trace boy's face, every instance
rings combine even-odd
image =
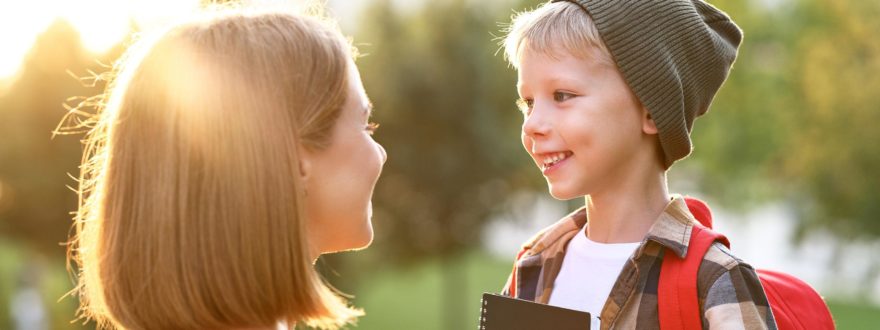
[[[647,143],[652,143],[652,137],[646,134],[648,117],[646,112],[628,86],[615,66],[595,59],[580,59],[562,51],[554,58],[526,49],[520,60],[517,85],[523,111],[522,143],[541,171],[548,183],[551,196],[564,200],[602,192],[626,181],[627,177],[634,174],[639,162],[644,162]]]

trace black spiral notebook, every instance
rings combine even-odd
[[[590,313],[532,302],[484,292],[482,299],[480,325],[479,330],[528,330],[543,329],[566,330],[571,329],[583,330],[590,329]]]

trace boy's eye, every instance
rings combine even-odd
[[[553,95],[555,103],[556,102],[563,102],[575,96],[574,95],[574,94],[569,93],[560,91],[556,91]]]
[[[516,101],[517,106],[521,112],[527,115],[530,113],[534,103],[535,102],[531,99],[523,99],[521,98]]]
[[[370,122],[366,124],[365,129],[368,133],[369,135],[373,135],[380,125],[378,123]]]

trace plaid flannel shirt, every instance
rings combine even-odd
[[[675,196],[652,226],[645,238],[622,269],[599,316],[602,329],[620,328],[625,329],[659,329],[657,294],[660,270],[664,253],[674,253],[682,257],[687,251],[692,227],[696,221],[681,196]],[[734,256],[723,244],[715,243],[707,252],[699,269],[697,288],[704,329],[776,329],[776,325],[765,294],[755,271],[752,267]],[[581,208],[540,232],[526,243],[518,255],[511,275],[502,293],[508,296],[547,304],[551,295],[555,280],[560,270],[568,243],[587,222],[586,209]]]

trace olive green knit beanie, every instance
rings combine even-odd
[[[695,118],[706,112],[714,96],[726,78],[737,54],[737,50],[742,38],[742,31],[725,13],[700,0],[553,0],[552,2],[567,1],[577,4],[592,18],[601,36],[628,85],[650,113],[657,126],[667,169],[675,162],[689,155],[692,149],[690,133]]]

